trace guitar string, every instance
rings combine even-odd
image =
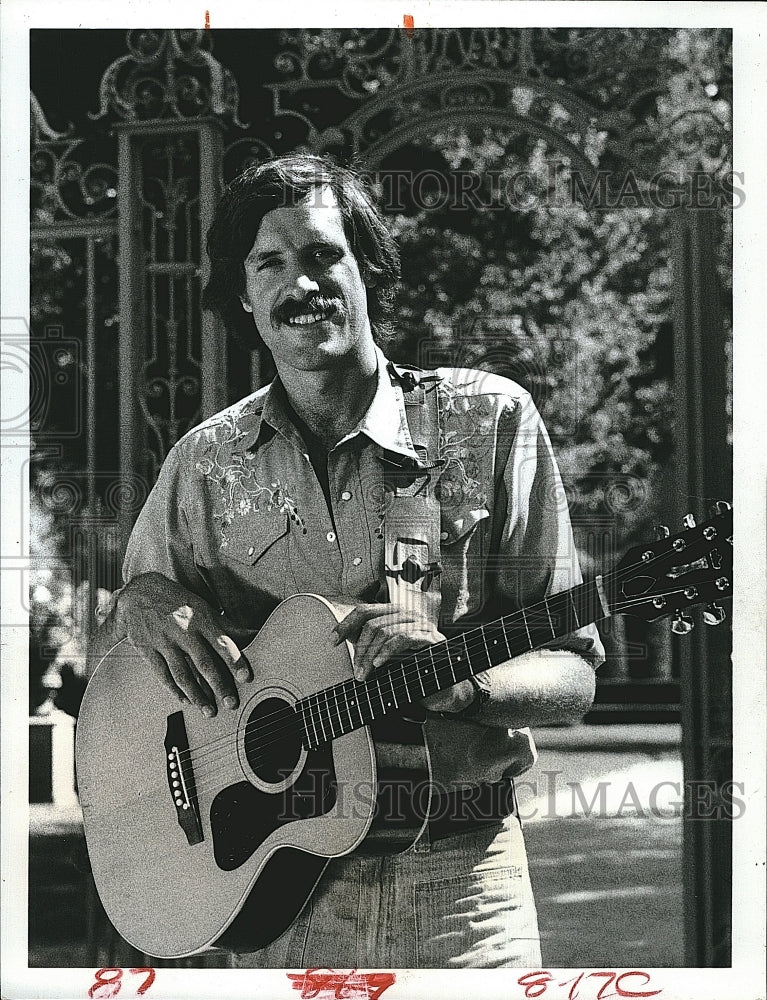
[[[568,590],[553,595],[549,598],[535,603],[527,608],[519,610],[499,619],[498,624],[508,619],[519,618],[519,622],[514,624],[514,628],[523,629],[529,632],[531,625],[534,631],[540,627],[546,628],[545,624],[537,625],[534,616],[540,614],[540,623],[544,623],[543,613],[538,610],[545,606],[548,619],[548,604],[552,599],[569,594]],[[259,734],[262,738],[275,732],[279,733],[282,723],[287,720],[294,721],[297,717],[297,712],[292,708],[287,709],[283,708],[245,725],[246,735],[249,729],[258,725],[263,727],[265,722],[270,724],[270,729],[263,728]],[[613,570],[608,577],[614,577],[616,583],[627,574],[638,568],[648,567],[660,559],[665,558],[665,555],[659,555],[651,560],[641,560],[633,564]],[[474,653],[484,646],[487,653],[485,634],[486,626],[480,626],[463,634],[464,643],[470,659],[472,652],[469,648],[469,640],[475,643],[478,632],[481,641],[474,645]],[[399,667],[402,672],[404,682],[406,686],[421,675],[426,678],[427,674],[422,674],[416,659],[402,661]],[[327,715],[327,719],[332,732],[331,719],[335,718],[340,724],[343,730],[344,724],[339,714],[331,715],[332,708],[329,702],[330,693],[340,685],[334,685],[327,689],[325,713],[318,702],[316,706],[323,718]],[[219,741],[225,744],[229,742],[230,737],[228,735],[190,749],[184,753],[197,753],[203,750],[214,752]],[[366,681],[358,682],[357,693],[369,696],[368,690],[365,686],[369,681],[375,679],[379,686],[379,696],[377,700],[381,701],[380,690],[380,681],[385,678],[381,676],[376,678],[370,678]],[[631,601],[620,602],[623,607],[645,603],[650,599],[646,596],[641,596]],[[334,695],[336,713],[339,713],[341,707],[338,701],[340,691]],[[433,668],[427,672],[429,676],[433,675],[440,669],[434,664]],[[679,590],[669,591],[668,594],[682,592],[685,588],[683,587]],[[619,614],[621,609],[616,604],[615,611]],[[307,738],[311,739],[311,735],[307,728],[306,732]],[[310,698],[318,695],[322,692],[315,692]],[[505,631],[508,627],[505,623],[503,627]],[[349,704],[347,699],[347,716]],[[407,671],[410,671],[410,677],[407,676]],[[318,735],[317,726],[314,731]],[[310,705],[306,710],[311,711]],[[451,658],[448,652],[448,661]],[[411,671],[414,666],[416,671]],[[392,683],[395,678],[391,678]],[[264,746],[269,746],[267,742]]]
[[[552,595],[548,598],[535,603],[527,608],[519,610],[499,619],[498,623],[504,623],[502,629],[510,631],[510,625],[519,630],[534,631],[547,628],[546,623],[549,619],[549,602],[555,598],[568,594],[569,590]],[[282,708],[277,710],[269,715],[261,717],[253,723],[246,724],[246,732],[248,725],[258,725],[263,727],[266,723],[272,725],[272,730],[263,729],[262,736],[270,735],[283,721],[295,717],[295,710]],[[485,629],[497,623],[494,622],[486,626],[480,626],[467,632],[462,635],[469,657],[484,646],[487,653]],[[402,672],[402,678],[406,687],[420,676],[425,677],[432,674],[438,669],[435,664],[428,674],[422,674],[419,666],[416,660],[411,659],[401,661],[399,668]],[[616,583],[628,573],[632,573],[636,568],[648,567],[654,562],[666,557],[658,554],[653,560],[642,560],[624,567],[612,571],[607,577],[614,577]],[[367,696],[369,701],[369,690],[364,686],[368,681],[361,681],[354,692],[356,700],[358,704],[361,696]],[[216,740],[189,749],[189,753],[196,752],[209,748],[213,752],[216,746]],[[327,689],[326,702],[324,710],[329,713],[333,709],[329,703],[330,693],[340,685],[334,685]],[[373,696],[377,701],[381,701],[380,686],[380,681],[386,679],[384,675],[375,678],[379,687],[379,694],[377,698],[373,690]],[[344,692],[346,710],[348,716],[350,708],[355,708],[354,704],[348,702],[348,692]],[[340,712],[341,706],[338,701],[341,691],[332,695],[336,703],[335,708],[336,712]],[[631,603],[636,604],[646,603],[650,598],[641,595]],[[328,721],[330,725],[331,718],[335,718],[343,729],[344,724],[339,714],[332,716],[328,714]],[[399,677],[395,678],[390,676],[390,684],[396,680],[400,684]],[[506,623],[506,619],[513,619],[518,617],[519,621]],[[316,706],[320,713],[324,712],[318,701]],[[408,677],[406,672],[414,667],[416,668]],[[542,607],[546,609],[546,617],[543,616]],[[474,646],[473,650],[469,648],[470,640]],[[629,602],[623,602],[624,607],[630,606]],[[619,614],[621,609],[616,606],[615,611]],[[310,698],[318,695],[322,692],[315,692]],[[311,734],[307,731],[307,737],[311,739]],[[311,711],[311,706],[307,706],[307,711]],[[676,593],[679,591],[672,591],[668,593]],[[450,655],[448,651],[448,659],[450,662]],[[479,632],[479,641],[476,640]],[[225,742],[229,738],[223,738]],[[277,727],[272,724],[276,723]]]
[[[291,708],[272,713],[272,719],[278,716],[289,724],[276,727],[272,725],[269,729],[257,730],[254,724],[248,723],[245,728],[244,741],[252,744],[255,739],[262,753],[262,757],[251,758],[249,762],[254,769],[264,762],[264,750],[290,735],[300,735],[304,726],[297,712]],[[227,760],[237,756],[237,740],[235,740],[235,747],[231,747],[231,733],[222,742],[229,744],[229,748],[224,756],[218,753],[214,755],[216,763],[225,765]],[[638,597],[620,602],[621,607],[628,607],[637,604],[646,603],[646,598]],[[447,672],[448,666],[444,664],[440,667],[435,666],[429,673],[439,678],[440,671],[443,675]],[[344,724],[340,714],[340,706],[336,695],[335,711],[339,713],[335,717],[343,729]],[[330,723],[333,705],[327,704],[327,720],[332,733],[333,729]],[[665,596],[684,592],[685,586],[672,590],[666,591]],[[209,754],[199,760],[195,757],[194,765],[198,768],[210,754]],[[208,768],[206,775],[206,779],[214,778],[216,773]],[[272,736],[276,731],[280,732],[277,737],[264,742],[265,736]],[[190,756],[193,751],[189,750],[183,757]],[[320,745],[330,742],[324,739]],[[200,791],[205,786],[201,782]],[[255,720],[258,724],[264,720]],[[620,610],[616,605],[616,612]]]

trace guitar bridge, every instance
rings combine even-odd
[[[190,846],[200,843],[204,839],[197,800],[194,773],[191,763],[188,740],[183,713],[179,711],[168,716],[165,741],[167,781],[179,825],[184,832]]]

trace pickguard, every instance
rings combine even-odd
[[[327,744],[317,750],[309,752],[303,769],[293,784],[281,791],[273,793],[259,789],[247,781],[237,782],[220,791],[211,803],[210,817],[215,863],[223,871],[232,871],[243,865],[272,832],[289,823],[318,817],[330,811],[336,803],[337,786],[331,746]]]

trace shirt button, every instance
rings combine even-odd
[[[329,531],[326,536],[327,540],[330,542],[334,542],[336,539],[336,535],[333,531]]]
[[[254,546],[250,546],[248,550],[248,556],[252,556],[254,554],[255,550]]]
[[[352,496],[351,492],[347,490],[346,490],[341,493],[341,498],[343,501],[347,501],[351,500]]]
[[[360,565],[362,561],[361,557],[355,557],[352,561],[354,566],[358,566]]]
[[[445,540],[449,537],[449,533],[446,531],[441,531],[440,536],[441,540]]]

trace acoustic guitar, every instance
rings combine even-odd
[[[77,724],[76,753],[78,786],[94,880],[107,915],[120,934],[137,949],[160,958],[181,958],[213,948],[255,951],[283,933],[305,905],[329,859],[353,852],[377,829],[385,843],[386,814],[379,806],[385,785],[397,782],[396,768],[379,774],[374,730],[391,719],[399,726],[422,698],[564,636],[579,627],[622,612],[651,621],[674,614],[673,632],[683,634],[693,627],[688,608],[706,602],[703,618],[709,624],[718,624],[726,617],[718,601],[732,594],[732,512],[721,502],[709,519],[698,527],[688,514],[685,531],[631,549],[611,572],[403,658],[361,682],[353,678],[351,644],[334,645],[332,629],[344,614],[322,596],[293,595],[278,606],[243,653],[252,666],[255,681],[241,688],[241,706],[208,719],[178,701],[150,671],[142,668],[127,638],[116,644],[100,662],[87,688]],[[428,756],[420,724],[411,723],[422,749],[424,778],[428,783]],[[401,849],[394,818],[393,844]]]

